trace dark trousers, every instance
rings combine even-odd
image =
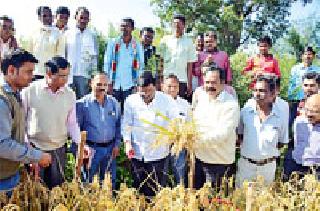
[[[306,174],[311,173],[312,173],[310,167],[301,165],[302,164],[295,163],[297,162],[293,159],[292,154],[293,148],[289,148],[286,155],[285,154],[284,163],[284,169],[283,176],[285,181],[287,181],[289,180],[291,175],[295,172],[301,177]],[[317,175],[320,171],[320,169],[316,169]]]
[[[120,88],[119,90],[115,90],[114,88],[113,93],[113,97],[115,97],[117,101],[121,104],[121,109],[123,112],[123,108],[124,102],[128,96],[132,94],[133,92],[133,87],[127,90],[123,90]]]
[[[76,94],[76,98],[79,99],[83,97],[83,96],[88,94],[89,92],[89,87],[88,83],[89,81],[86,77],[82,76],[73,76],[73,82],[71,86],[73,90],[74,90]]]
[[[141,161],[136,159],[132,159],[131,163],[132,167],[133,185],[136,189],[138,189],[140,193],[144,194],[146,196],[154,196],[159,189],[159,186],[163,186],[162,187],[166,186],[167,180],[167,173],[165,169],[165,165],[167,161],[168,157],[163,159],[155,161],[147,162]]]
[[[64,146],[62,147],[51,151],[47,151],[47,153],[50,153],[52,157],[52,162],[49,166],[44,168],[40,168],[40,174],[41,178],[46,185],[50,189],[54,188],[53,187],[61,185],[65,180],[64,173],[64,171],[66,163],[66,147]]]
[[[34,75],[32,81],[36,81],[42,79],[44,79],[44,76],[40,75]]]
[[[188,95],[187,90],[187,83],[185,82],[180,82],[179,85],[179,95],[180,97],[185,99],[189,102],[193,101],[192,100],[192,95]]]
[[[297,110],[299,103],[300,102],[295,101],[293,102],[291,102],[290,105],[289,120],[289,127],[291,127],[292,126],[295,119],[297,115]]]
[[[196,159],[196,168],[198,165],[198,170],[199,168],[202,174],[203,172],[203,180],[198,182],[197,180],[197,176],[198,172],[196,170],[195,176],[196,174],[196,187],[202,187],[205,181],[206,182],[211,182],[212,186],[213,187],[220,188],[221,186],[225,181],[221,181],[225,178],[229,178],[234,174],[233,169],[233,164],[211,164],[205,163],[198,159]],[[202,184],[198,183],[201,182]]]

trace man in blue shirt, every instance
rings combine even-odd
[[[111,170],[113,188],[115,188],[116,174],[116,164],[115,159],[119,154],[119,147],[121,139],[121,131],[120,127],[121,117],[121,113],[119,104],[115,98],[106,94],[108,83],[107,75],[103,73],[98,73],[93,77],[91,82],[92,92],[81,99],[77,101],[77,116],[80,128],[83,131],[87,131],[87,144],[93,151],[93,156],[89,170],[89,182],[92,182],[93,176],[99,172],[100,182],[104,181],[105,172]]]
[[[33,55],[28,52],[21,49],[18,49],[3,58],[1,65],[1,69],[4,75],[4,83],[0,85],[0,191],[11,191],[19,182],[19,168],[21,163],[29,163],[38,162],[41,167],[47,167],[51,162],[51,156],[48,154],[35,149],[25,144],[24,136],[25,128],[25,116],[19,92],[22,88],[27,87],[32,80],[34,68],[34,64],[38,62]]]
[[[120,29],[123,35],[113,40],[109,40],[107,44],[107,49],[105,54],[104,65],[104,70],[109,77],[113,85],[113,96],[123,105],[124,100],[129,96],[136,85],[137,78],[144,67],[144,55],[141,44],[131,36],[134,29],[134,21],[130,18],[122,18]]]
[[[292,125],[297,113],[297,107],[299,103],[303,98],[304,100],[304,93],[302,87],[302,78],[305,73],[312,72],[320,73],[320,67],[314,66],[312,63],[316,54],[312,47],[306,47],[302,56],[302,63],[300,63],[296,65],[291,69],[291,73],[289,82],[288,93],[288,98],[291,103],[291,108],[289,121],[289,125]]]

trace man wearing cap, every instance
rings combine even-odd
[[[312,47],[308,46],[304,49],[304,51],[302,57],[302,62],[292,67],[289,81],[288,94],[288,99],[291,103],[290,120],[290,125],[292,125],[297,113],[297,109],[300,101],[305,98],[304,97],[304,93],[302,87],[303,81],[302,79],[305,73],[312,72],[320,73],[320,67],[316,66],[312,64],[316,54]]]
[[[63,183],[64,179],[64,171],[66,159],[65,145],[69,134],[75,143],[80,143],[80,131],[76,117],[76,100],[74,92],[69,87],[65,86],[67,82],[69,73],[69,63],[62,57],[57,56],[46,62],[46,77],[33,83],[22,92],[22,97],[26,112],[27,120],[27,136],[29,143],[36,148],[50,153],[52,157],[52,161],[51,165],[45,168],[41,168],[40,175],[45,183],[50,189]]]
[[[111,171],[113,188],[115,188],[116,176],[116,164],[115,159],[119,154],[119,147],[121,139],[120,121],[121,117],[121,112],[119,104],[116,99],[111,96],[106,94],[108,85],[108,77],[103,73],[97,73],[92,78],[91,82],[92,92],[81,99],[77,101],[77,116],[79,125],[82,131],[87,131],[87,143],[89,147],[93,149],[93,156],[89,170],[89,182],[92,182],[93,176],[99,172],[100,183],[104,180],[106,170],[107,171]]]
[[[157,133],[152,125],[145,122],[148,121],[161,127],[167,127],[168,123],[169,122],[162,117],[162,114],[170,119],[176,118],[180,115],[176,107],[175,103],[171,97],[155,89],[155,80],[150,71],[146,71],[139,77],[138,84],[138,92],[129,96],[124,103],[124,107],[123,126],[122,133],[125,144],[125,149],[127,156],[131,159],[133,180],[134,180],[133,186],[136,188],[140,188],[140,192],[147,196],[153,196],[158,189],[158,185],[165,186],[166,184],[166,172],[164,172],[165,164],[169,154],[169,146],[165,143],[160,146],[155,146]]]
[[[191,38],[184,34],[186,20],[184,16],[179,14],[173,16],[173,24],[174,34],[163,37],[160,43],[160,54],[163,59],[164,64],[163,65],[164,71],[163,69],[164,78],[170,74],[175,74],[178,78],[180,82],[179,95],[184,98],[190,98],[192,93],[192,74],[193,62],[197,61],[195,47]]]

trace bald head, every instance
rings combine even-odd
[[[307,100],[305,105],[306,115],[310,123],[315,124],[320,124],[320,94],[315,94],[306,99]]]

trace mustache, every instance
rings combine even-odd
[[[106,92],[106,89],[104,88],[100,88],[95,90],[98,92]]]
[[[260,95],[254,95],[253,98],[255,100],[263,100],[264,98],[264,96]]]
[[[206,87],[206,91],[216,91],[216,88],[212,87],[208,87],[207,89]]]

